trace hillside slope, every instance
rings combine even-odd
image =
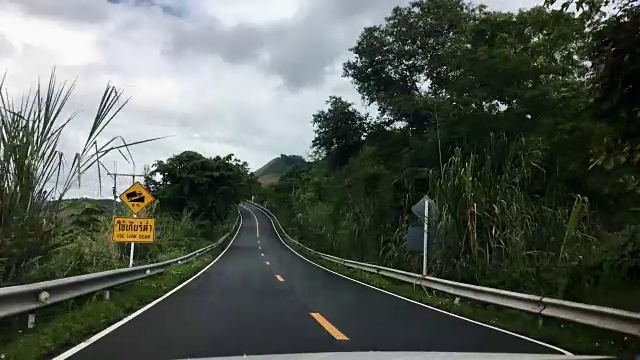
[[[253,173],[263,185],[268,185],[276,183],[280,177],[282,175],[297,166],[305,166],[308,164],[304,159],[304,158],[298,155],[285,155],[283,154],[271,160]]]

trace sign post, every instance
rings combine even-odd
[[[411,210],[416,216],[423,220],[423,224],[422,228],[416,227],[409,227],[407,235],[407,248],[414,250],[422,250],[423,254],[422,265],[422,275],[427,276],[427,261],[429,233],[429,198],[425,196],[422,199],[412,206]]]
[[[429,203],[428,198],[424,203],[424,211],[425,215],[424,219],[424,223],[423,246],[423,276],[427,276],[427,263],[428,241],[428,230],[429,208]]]
[[[137,214],[156,200],[143,185],[138,182],[134,182],[132,186],[123,192],[119,197],[122,202],[130,209],[133,214],[131,218],[123,217],[114,217],[114,221],[113,240],[117,242],[130,242],[129,267],[133,266],[135,242],[148,243],[153,243],[155,239],[155,219],[151,218],[138,218]]]
[[[134,257],[134,250],[135,244],[134,242],[130,242],[130,246],[129,263],[129,268],[133,267]],[[135,215],[134,216],[135,218]]]
[[[135,242],[130,242],[130,246],[129,263],[129,268],[133,267],[134,260],[134,256]],[[137,215],[135,214],[131,217],[136,218],[137,218]]]

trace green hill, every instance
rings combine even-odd
[[[76,198],[70,198],[61,200],[60,213],[73,212],[81,212],[85,209],[91,208],[89,209],[95,210],[96,214],[104,215],[110,217],[113,213],[113,199]],[[130,210],[121,202],[116,202],[116,215],[128,215]],[[56,200],[47,203],[51,204]]]
[[[253,173],[263,185],[268,185],[277,183],[280,176],[298,166],[305,166],[308,164],[304,159],[304,158],[298,155],[285,155],[283,154],[273,159],[257,170]]]

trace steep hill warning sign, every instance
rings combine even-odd
[[[155,199],[150,193],[143,185],[137,182],[119,196],[122,202],[135,214],[139,213],[141,211],[153,202]]]

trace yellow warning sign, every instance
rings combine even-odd
[[[117,242],[153,243],[155,239],[155,234],[156,220],[153,218],[118,217],[116,215],[113,220],[113,240]]]
[[[152,203],[155,199],[147,190],[143,185],[137,182],[119,196],[121,200],[135,215],[141,211],[146,207]]]

